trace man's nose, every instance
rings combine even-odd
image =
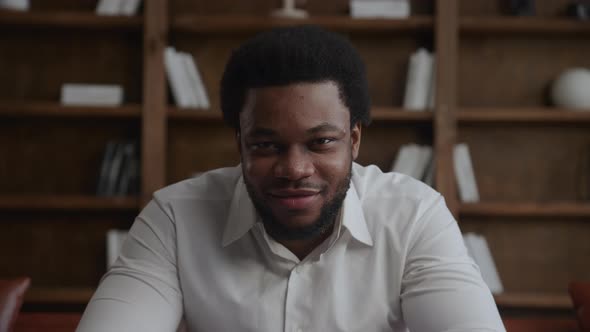
[[[310,176],[314,173],[314,165],[311,157],[306,148],[295,146],[286,149],[280,154],[274,169],[274,175],[279,178],[285,179],[290,181],[294,181],[306,178]]]

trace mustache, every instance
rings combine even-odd
[[[301,190],[316,190],[320,191],[325,189],[326,185],[322,184],[314,183],[306,180],[296,181],[283,180],[279,181],[276,181],[269,186],[275,190],[286,190],[290,189]]]

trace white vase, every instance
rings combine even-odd
[[[551,97],[555,106],[577,110],[583,110],[590,111],[590,70],[583,68],[570,68],[561,73],[554,81],[551,88]]]

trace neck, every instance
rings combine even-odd
[[[276,240],[288,249],[294,254],[301,260],[308,256],[311,252],[323,242],[331,235],[334,229],[333,223],[326,231],[315,237],[310,239],[290,240]]]

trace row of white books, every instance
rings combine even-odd
[[[350,13],[352,18],[406,18],[410,16],[410,4],[408,0],[350,0]]]
[[[142,0],[99,0],[96,9],[96,14],[100,15],[109,16],[123,15],[127,16],[131,16],[136,15],[139,9]]]
[[[0,0],[0,8],[18,11],[26,11],[30,9],[30,1],[28,0]]]
[[[471,257],[479,267],[483,279],[492,293],[497,294],[502,293],[504,289],[495,263],[490,249],[484,236],[473,233],[463,233],[463,239],[468,252]]]
[[[203,81],[194,58],[191,54],[177,51],[172,47],[167,47],[164,54],[165,66],[167,77],[174,100],[177,106],[181,108],[193,108],[210,109],[210,102]]]
[[[61,91],[61,95],[60,99],[62,104],[68,106],[111,106],[109,107],[120,106],[123,102],[124,94],[124,90],[121,85],[103,84],[90,84],[70,83],[62,84]]]
[[[402,146],[391,168],[391,171],[408,175],[420,180],[433,187],[434,174],[435,166],[432,147],[428,146],[419,145],[411,143]],[[458,187],[459,198],[463,202],[479,202],[479,194],[468,145],[464,143],[454,145],[453,156],[454,171]]]
[[[436,70],[436,55],[421,47],[411,55],[408,64],[406,83],[403,105],[404,108],[411,111],[417,111],[432,110],[434,106],[435,96]]]
[[[104,197],[136,195],[138,193],[140,173],[139,166],[139,157],[137,143],[125,141],[109,141],[106,146],[101,165],[97,189],[97,195]]]

